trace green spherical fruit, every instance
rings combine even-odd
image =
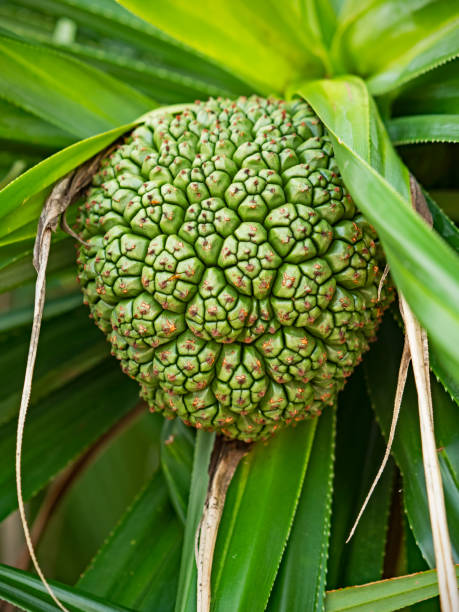
[[[325,405],[332,403],[374,336],[383,311],[392,298],[390,289],[384,288],[378,302],[381,256],[375,231],[357,209],[341,180],[329,136],[321,122],[305,102],[243,97],[233,101],[220,99],[192,105],[178,114],[153,112],[105,158],[90,188],[79,219],[81,236],[88,246],[81,247],[78,260],[81,285],[95,321],[108,338],[125,372],[140,383],[141,393],[153,410],[162,411],[167,418],[178,416],[187,424],[246,441],[267,437],[281,426],[318,414]]]

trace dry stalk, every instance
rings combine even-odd
[[[427,336],[412,312],[403,296],[400,296],[401,310],[409,343],[418,399],[418,405],[424,469],[437,572],[441,607],[443,612],[459,612],[459,597],[448,527],[440,469],[435,442],[432,399],[431,397],[429,359]]]
[[[409,344],[414,375],[418,398],[418,404],[423,460],[429,509],[438,579],[441,607],[443,612],[459,612],[459,597],[448,527],[441,474],[435,443],[433,408],[430,384],[429,351],[427,334],[416,319],[404,297],[400,294],[400,309],[405,325],[405,332]],[[425,198],[419,185],[413,176],[410,176],[410,187],[412,204],[414,208],[427,224],[432,228],[433,222],[432,217]]]
[[[221,436],[217,436],[215,442],[209,466],[209,483],[202,516],[196,532],[195,547],[195,552],[197,568],[197,612],[209,612],[211,601],[211,575],[215,545],[219,526],[223,512],[227,491],[236,469],[241,459],[249,452],[251,445],[237,440],[226,440]]]
[[[63,214],[70,204],[74,202],[83,190],[89,183],[98,166],[103,152],[76,170],[72,171],[55,185],[46,201],[39,220],[34,250],[33,262],[37,273],[35,292],[34,312],[31,336],[18,420],[16,446],[16,456],[15,465],[18,508],[28,550],[35,569],[50,596],[57,606],[64,612],[68,612],[64,605],[59,601],[45,577],[36,557],[33,542],[27,520],[22,490],[22,467],[21,463],[24,429],[31,392],[33,375],[35,364],[45,299],[46,279],[46,272],[51,243],[52,232],[56,230]]]

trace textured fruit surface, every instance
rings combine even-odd
[[[124,371],[137,380],[150,407],[198,428],[220,431],[227,436],[249,441],[269,436],[280,426],[314,415],[333,402],[372,339],[392,292],[384,286],[378,302],[381,255],[375,231],[358,211],[342,182],[326,130],[307,103],[254,97],[196,103],[179,114],[153,113],[104,159],[80,210],[79,231],[87,246],[79,247],[79,279],[96,324],[105,332]]]

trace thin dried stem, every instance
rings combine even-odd
[[[24,428],[31,391],[33,373],[36,357],[45,297],[46,267],[48,259],[51,241],[51,228],[46,228],[41,235],[41,246],[38,261],[38,274],[36,284],[34,314],[32,332],[20,409],[18,421],[16,447],[16,481],[19,513],[28,550],[35,569],[51,598],[63,612],[68,612],[67,608],[58,599],[45,577],[37,559],[26,515],[22,491],[22,466],[21,462]]]
[[[31,535],[27,520],[22,490],[22,452],[24,429],[31,392],[33,375],[37,352],[45,299],[46,279],[46,272],[50,249],[52,232],[57,229],[62,213],[75,201],[82,191],[89,183],[104,153],[103,152],[73,171],[56,183],[46,201],[39,220],[34,248],[33,263],[37,273],[32,330],[18,420],[16,444],[16,456],[15,465],[18,508],[28,550],[35,569],[47,591],[54,602],[63,612],[68,612],[64,605],[58,599],[45,577],[37,560]]]
[[[429,355],[428,350],[427,335],[416,319],[405,299],[401,295],[400,299],[402,306],[401,310],[409,343],[418,398],[418,405],[424,469],[432,533],[438,578],[441,607],[443,612],[457,612],[459,608],[459,597],[446,514],[442,482],[434,435],[433,408],[430,387]]]
[[[400,411],[401,404],[405,387],[410,359],[410,351],[407,339],[405,339],[404,347],[400,364],[396,391],[391,426],[384,456],[378,471],[367,495],[363,503],[346,541],[346,545],[350,541],[353,536],[362,516],[383,473],[390,455],[392,447]]]
[[[377,297],[378,303],[381,299],[381,295],[383,286],[388,275],[390,271],[390,265],[386,264],[378,285],[378,292]]]
[[[209,468],[209,482],[207,495],[200,523],[196,531],[195,550],[197,569],[197,612],[209,612],[211,601],[211,575],[214,552],[218,530],[222,515],[227,491],[236,469],[240,461],[250,450],[250,444],[234,440],[226,440],[219,435],[215,441]]]
[[[429,354],[427,332],[421,327],[405,299],[401,294],[400,299],[400,309],[405,325],[405,329],[409,344],[414,375],[418,397],[418,406],[424,469],[432,533],[438,578],[440,601],[443,612],[457,612],[459,608],[459,597],[452,554],[452,549],[449,535],[440,468],[435,443],[433,409],[430,384]],[[411,198],[413,207],[427,224],[432,228],[433,220],[425,198],[419,185],[414,177],[410,175],[410,184]]]

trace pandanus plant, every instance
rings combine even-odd
[[[397,610],[430,598],[425,609],[458,609],[455,563],[459,558],[459,432],[455,415],[459,393],[459,271],[454,144],[459,137],[459,9],[449,1],[198,2],[165,1],[7,0],[0,5],[3,189],[0,193],[0,259],[2,371],[7,372],[0,394],[3,519],[18,507],[28,547],[11,550],[0,570],[0,597],[26,610],[360,610]],[[26,571],[32,560],[40,578]]]

